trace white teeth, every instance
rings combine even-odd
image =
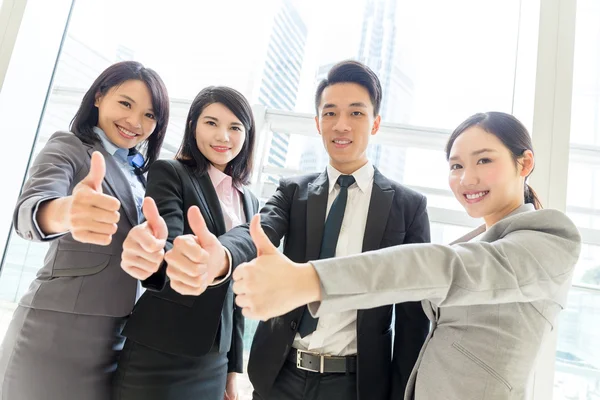
[[[482,192],[481,192],[473,194],[467,194],[465,195],[467,199],[476,199],[481,197],[487,194],[488,192],[489,191],[484,191]]]
[[[334,140],[334,143],[339,144],[349,144],[352,142],[348,140]]]
[[[123,133],[128,136],[133,137],[137,136],[136,135],[136,134],[123,128],[119,126],[118,125],[118,129]]]

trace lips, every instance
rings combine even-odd
[[[489,191],[488,191],[482,190],[484,191],[472,191],[464,193],[463,194],[464,197],[467,203],[472,204],[477,203],[485,199],[489,193]]]
[[[121,136],[126,139],[130,140],[135,138],[139,135],[134,132],[128,130],[118,125],[116,125],[118,131]]]
[[[352,143],[352,141],[348,139],[344,138],[335,138],[337,139],[333,139],[332,142],[336,148],[345,148],[351,145]]]
[[[212,149],[220,153],[224,153],[232,149],[226,146],[211,146]]]

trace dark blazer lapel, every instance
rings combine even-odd
[[[98,151],[102,153],[105,159],[106,171],[104,180],[116,197],[119,199],[127,217],[132,226],[136,226],[139,222],[137,209],[130,184],[122,174],[119,167],[116,163],[113,158],[105,149],[99,141],[92,146],[89,147],[88,152],[90,159],[94,151]]]
[[[308,184],[308,188],[306,230],[306,260],[315,260],[319,258],[320,251],[323,234],[327,205],[329,185],[327,171],[325,171],[312,182]]]
[[[214,233],[217,237],[227,232],[220,202],[208,173],[204,173],[202,176],[198,176],[192,172],[188,167],[186,170],[190,176],[198,195],[200,201],[205,208],[205,218],[208,217],[214,228],[213,235]]]
[[[375,167],[372,191],[364,234],[362,252],[380,249],[385,229],[389,219],[389,215],[395,192],[387,178],[385,178]],[[359,310],[357,316],[357,329],[360,329],[365,310]]]
[[[248,188],[247,190],[244,186],[243,191],[242,199],[244,211],[247,223],[250,223],[252,218],[256,213],[259,210],[255,210],[254,207],[252,197],[250,192]]]
[[[365,252],[379,249],[388,220],[391,207],[394,197],[395,191],[391,186],[389,181],[375,168],[373,185],[364,235],[362,252]]]

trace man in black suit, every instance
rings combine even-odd
[[[425,197],[386,178],[368,161],[366,153],[370,137],[378,132],[380,121],[381,87],[377,76],[366,66],[353,60],[336,64],[318,87],[315,98],[316,125],[330,158],[326,171],[282,180],[276,192],[261,211],[261,226],[276,247],[285,236],[283,252],[293,261],[299,262],[358,253],[401,244],[429,242],[430,236]],[[339,399],[384,400],[403,397],[405,387],[429,328],[429,322],[419,303],[404,303],[395,305],[328,315],[315,320],[304,306],[283,316],[259,323],[252,346],[248,369],[256,400],[332,400]],[[233,266],[252,259],[255,253],[240,257],[240,250],[254,247],[247,225],[241,225],[218,239],[231,253]]]

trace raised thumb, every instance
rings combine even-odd
[[[102,154],[98,151],[94,151],[91,158],[90,167],[88,174],[81,182],[85,184],[94,190],[101,193],[102,191],[102,181],[104,180],[106,169],[105,160]]]
[[[260,214],[256,214],[253,218],[250,225],[250,233],[254,243],[257,249],[257,256],[268,255],[276,253],[277,249],[272,243],[268,237],[265,233],[260,223]]]
[[[199,244],[203,247],[209,246],[212,239],[216,237],[209,231],[207,227],[204,219],[198,207],[197,206],[193,206],[188,209],[188,223],[194,234],[198,238]]]
[[[143,213],[150,228],[154,237],[160,240],[166,240],[168,236],[168,229],[166,224],[164,220],[160,215],[156,205],[154,201],[151,197],[145,197],[143,202],[142,209]]]

